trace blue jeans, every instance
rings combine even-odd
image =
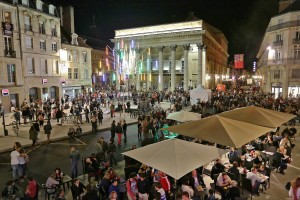
[[[21,176],[21,170],[18,164],[16,165],[10,165],[12,166],[13,174],[13,179],[16,180],[20,177],[18,176]]]
[[[78,163],[77,162],[73,162],[71,168],[71,177],[72,179],[77,178],[78,174]]]
[[[259,187],[261,183],[259,182],[255,182],[255,185],[253,187],[253,191],[254,193],[258,193]]]

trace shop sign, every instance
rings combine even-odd
[[[9,89],[2,89],[2,96],[9,96]]]
[[[47,84],[47,79],[42,79],[42,84]]]

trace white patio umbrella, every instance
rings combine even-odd
[[[220,116],[232,119],[261,126],[268,127],[276,128],[296,117],[296,116],[291,114],[280,112],[274,110],[253,106],[248,106],[246,107],[238,108],[233,110],[221,113]]]
[[[167,119],[176,120],[174,121],[182,122],[193,121],[201,119],[201,114],[193,113],[194,112],[183,111],[182,109],[182,111],[171,113],[167,116]]]
[[[174,138],[172,139],[166,140],[133,150],[121,153],[138,161],[161,171],[176,179],[177,180],[186,174],[199,167],[204,165],[226,153],[228,151],[221,149],[219,149],[213,146],[209,146],[191,142],[186,141]]]

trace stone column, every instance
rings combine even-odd
[[[208,46],[204,45],[202,47],[202,86],[205,87],[206,87],[206,51],[207,47]]]
[[[116,85],[116,89],[119,90],[120,90],[120,82],[119,81],[120,77],[118,76],[120,76],[119,71],[120,73],[120,67],[122,64],[122,60],[119,60],[121,61],[117,63],[116,66],[115,79]]]
[[[269,66],[267,66],[267,70],[265,71],[264,72],[264,76],[266,80],[265,81],[266,85],[265,86],[265,92],[271,92],[271,71]]]
[[[150,50],[147,55],[147,86],[146,90],[148,90],[151,86],[151,78],[150,80],[151,74],[151,57]]]
[[[172,93],[175,89],[175,54],[177,46],[178,45],[172,45],[171,47],[170,45],[171,53],[171,64],[170,68],[171,66],[170,72],[171,70],[171,86],[170,91],[172,91]]]
[[[136,61],[136,90],[139,91],[140,91],[140,62]],[[139,51],[137,50],[135,50],[136,55],[138,55]]]
[[[288,81],[289,69],[285,67],[286,68],[282,70],[282,97],[284,98],[288,97]]]
[[[158,83],[158,90],[161,91],[163,90],[163,84],[164,86],[163,79],[163,52],[164,46],[160,46],[162,47],[158,47],[159,53],[159,68]]]
[[[202,73],[202,46],[204,45],[200,44],[197,44],[198,50],[198,60],[197,73],[197,77],[196,82],[197,80],[197,86],[202,85],[202,76],[203,78]]]
[[[189,87],[189,78],[188,63],[188,52],[190,48],[190,44],[185,44],[184,46],[183,44],[184,52],[184,91],[188,91]]]

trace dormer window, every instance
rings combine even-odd
[[[36,6],[37,10],[38,10],[42,11],[43,9],[43,2],[39,0],[36,1]]]
[[[51,3],[49,6],[49,14],[54,15],[55,5],[54,7]]]
[[[22,0],[22,5],[29,6],[28,0]]]
[[[71,44],[74,45],[78,45],[78,41],[77,38],[78,40],[78,35],[75,33],[74,32],[71,36],[72,39]]]

